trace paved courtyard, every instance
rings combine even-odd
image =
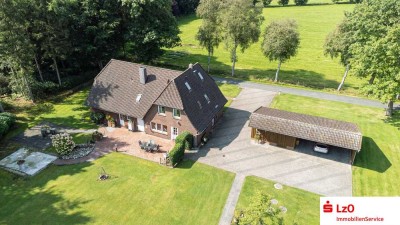
[[[119,153],[120,152],[131,155],[159,163],[164,154],[170,151],[174,145],[173,141],[166,139],[160,138],[146,134],[143,132],[133,132],[129,131],[125,128],[115,128],[103,127],[98,130],[102,133],[107,137],[102,140],[96,143],[96,152],[100,152],[106,150],[111,151],[115,150],[114,149],[116,145]],[[160,145],[160,151],[151,153],[142,150],[138,144],[139,140],[143,142],[147,142],[152,139],[156,144]]]
[[[207,164],[243,175],[253,175],[319,194],[329,196],[351,196],[352,192],[352,178],[351,165],[347,163],[348,159],[346,153],[337,152],[320,157],[313,153],[311,149],[307,149],[307,144],[301,146],[296,150],[289,150],[267,145],[261,145],[254,143],[250,140],[250,136],[251,130],[248,126],[248,119],[252,111],[261,106],[268,106],[271,102],[276,93],[258,89],[244,88],[220,121],[209,142],[195,154],[190,155],[189,157],[203,163]]]

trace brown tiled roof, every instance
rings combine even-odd
[[[143,65],[117,60],[112,59],[96,77],[90,93],[87,100],[87,105],[91,106],[91,107],[134,117],[139,118],[143,118],[154,102],[160,95],[171,81],[183,72],[149,66],[146,66],[147,70],[147,79],[146,84],[141,84],[139,80],[139,68]],[[136,102],[136,98],[140,94],[142,95],[139,102]]]
[[[331,145],[358,151],[361,149],[362,139],[362,135],[356,124],[314,116],[291,112],[264,107],[261,107],[254,112],[253,112],[250,118],[249,126],[255,128],[281,134]]]
[[[144,118],[147,112],[153,104],[184,110],[190,121],[197,131],[202,132],[210,124],[212,119],[224,106],[227,101],[212,78],[207,74],[201,66],[197,64],[183,72],[160,68],[156,67],[146,66],[148,76],[146,84],[141,84],[139,80],[139,68],[143,65],[116,60],[111,60],[103,70],[96,77],[90,93],[87,100],[87,105],[98,109],[130,116],[138,118]],[[191,92],[186,88],[186,82],[191,86]],[[140,102],[136,102],[136,97],[141,94]],[[208,96],[210,103],[205,99],[204,94]],[[204,79],[202,80],[198,74],[199,71]]]
[[[197,62],[192,68],[189,68],[173,80],[157,100],[155,104],[163,105],[169,107],[183,109],[194,127],[197,131],[202,132],[210,124],[213,117],[223,108],[227,101],[223,95],[212,77],[211,78]],[[206,94],[210,100],[209,104],[204,95]],[[185,83],[187,82],[191,89],[190,92]],[[198,73],[200,73],[203,78],[202,80]]]

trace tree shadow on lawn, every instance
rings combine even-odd
[[[0,171],[1,183],[1,188],[0,197],[1,201],[0,210],[0,224],[53,224],[84,224],[90,222],[92,219],[84,215],[81,205],[90,201],[86,200],[77,200],[65,199],[56,187],[46,187],[47,183],[56,179],[61,176],[70,176],[82,172],[84,168],[90,166],[92,163],[83,163],[78,165],[61,167],[51,166],[40,173],[33,177],[22,177],[6,172]],[[96,177],[93,177],[93,182],[96,182]]]
[[[389,160],[379,147],[372,138],[364,136],[363,138],[362,145],[362,150],[356,156],[355,162],[354,162],[353,166],[359,167],[375,171],[381,173],[383,173],[392,166],[391,162]]]
[[[322,90],[328,88],[335,89],[339,86],[339,81],[326,79],[324,75],[313,71],[300,69],[296,70],[285,70],[285,64],[283,64],[279,74],[278,82]],[[249,81],[273,83],[276,71],[275,69],[268,69],[264,70],[260,69],[235,69],[235,76],[231,77],[231,66],[219,61],[217,61],[215,57],[211,57],[210,74],[211,75],[233,79],[238,79],[246,81]],[[190,63],[199,62],[206,70],[208,58],[206,55],[197,54],[183,53],[180,51],[166,50],[165,54],[160,59],[155,62],[156,65],[178,70],[185,70]],[[239,59],[237,66],[241,65]],[[267,59],[263,59],[267,63]],[[178,63],[181,65],[176,65]]]
[[[399,129],[400,129],[400,106],[397,106],[394,111],[392,117],[388,117],[383,120],[384,122],[389,124]]]

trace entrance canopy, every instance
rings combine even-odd
[[[264,107],[260,107],[251,114],[249,126],[257,129],[294,137],[326,144],[333,146],[349,149],[357,152],[361,150],[362,139],[362,135],[357,125],[352,123],[335,120],[314,116],[302,114]]]

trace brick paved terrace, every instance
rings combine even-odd
[[[164,153],[166,153],[170,151],[174,145],[174,141],[157,137],[140,132],[133,132],[129,131],[125,128],[119,128],[101,127],[98,131],[107,137],[96,143],[96,151],[114,150],[116,144],[119,153],[120,152],[142,158],[148,160],[156,162],[160,162],[160,158],[162,158]],[[143,142],[147,142],[152,139],[156,144],[160,145],[160,151],[151,153],[142,150],[138,144],[139,140]]]

